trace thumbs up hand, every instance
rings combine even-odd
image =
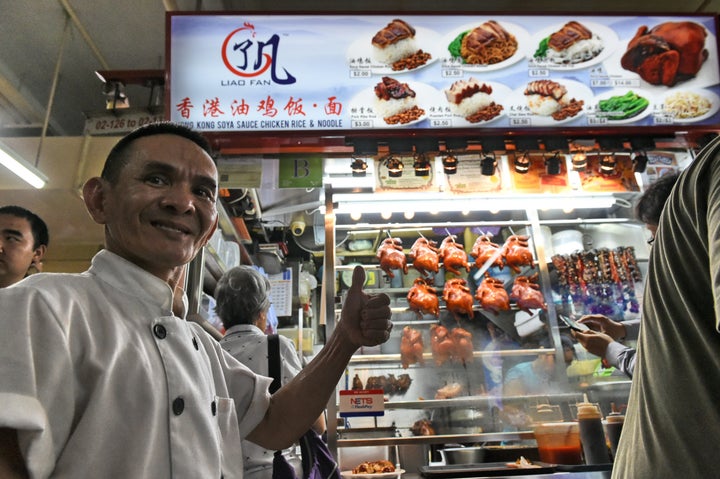
[[[356,266],[353,272],[352,283],[342,308],[341,317],[336,329],[343,334],[356,346],[373,346],[383,343],[388,339],[393,326],[391,321],[390,300],[386,294],[368,294],[363,291],[363,286],[365,282],[365,272],[362,266]]]

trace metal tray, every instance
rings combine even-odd
[[[497,462],[493,463],[485,463],[433,466],[422,466],[419,468],[420,476],[428,478],[460,478],[473,477],[473,475],[480,475],[484,477],[515,476],[531,475],[553,473],[555,470],[555,465],[538,462],[533,462],[540,468],[525,468],[521,469],[508,467],[506,462]]]

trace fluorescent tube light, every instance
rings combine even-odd
[[[28,163],[17,154],[5,145],[0,143],[0,163],[16,175],[32,186],[38,189],[43,188],[48,180],[47,177],[34,167]]]
[[[429,194],[403,194],[399,195],[365,194],[335,194],[332,199],[337,205],[334,211],[336,214],[367,213],[382,213],[431,211],[444,212],[520,210],[529,208],[543,210],[555,209],[562,210],[571,206],[575,209],[592,208],[608,208],[615,204],[615,199],[611,194],[605,195],[539,195],[497,196],[450,197],[446,196]]]

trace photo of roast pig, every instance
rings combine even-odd
[[[708,56],[708,51],[705,47],[707,32],[703,26],[693,22],[664,22],[650,29],[644,25],[640,27],[629,43],[626,51],[621,59],[621,64],[624,69],[637,73],[644,80],[653,85],[673,86],[678,82],[687,80],[696,76]]]

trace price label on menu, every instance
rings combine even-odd
[[[510,118],[510,125],[513,126],[517,126],[522,127],[531,126],[532,123],[530,118],[524,117],[520,117],[516,118]]]
[[[441,72],[442,77],[447,78],[459,78],[463,76],[463,70],[459,68],[444,68]]]
[[[541,68],[533,68],[528,71],[528,75],[533,78],[548,77],[549,75],[549,70]]]
[[[448,119],[431,119],[430,122],[433,127],[452,127],[452,120]]]
[[[353,128],[372,128],[373,126],[373,121],[371,120],[352,120],[351,124]]]
[[[361,70],[357,69],[353,69],[351,70],[350,71],[350,78],[369,78],[372,76],[372,72],[368,69]]]
[[[671,115],[656,115],[654,118],[654,124],[659,125],[672,125],[674,122],[674,117]]]
[[[608,78],[604,78],[602,79],[592,79],[591,78],[590,83],[592,87],[610,87],[613,85],[612,81]]]
[[[603,117],[588,117],[587,121],[589,125],[603,125],[607,124],[607,118]]]

